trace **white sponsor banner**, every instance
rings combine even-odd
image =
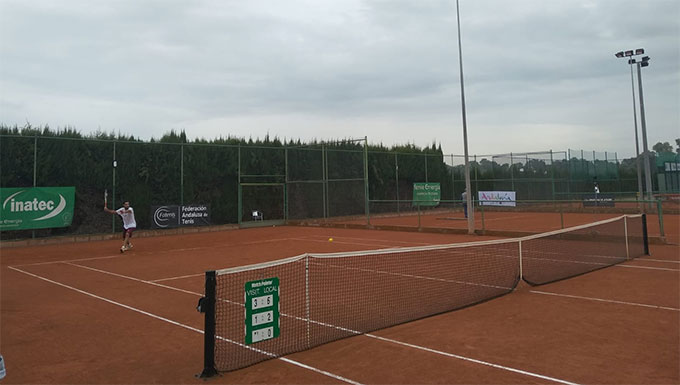
[[[478,193],[480,205],[489,206],[516,206],[516,192],[512,191],[479,191]]]

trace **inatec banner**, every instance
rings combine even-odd
[[[66,227],[71,225],[75,203],[75,187],[28,187],[26,188],[0,188],[0,231]]]

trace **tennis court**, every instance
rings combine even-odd
[[[456,311],[433,310],[435,315],[409,315],[391,327],[368,327],[371,331],[338,339],[280,357],[266,360],[204,380],[208,383],[299,383],[427,384],[570,383],[672,384],[680,382],[680,246],[651,244],[651,255],[617,261],[622,263],[586,274],[539,286],[530,286],[522,281],[489,285],[483,269],[474,287],[495,288],[465,302]],[[427,248],[447,244],[493,240],[499,237],[332,228],[283,226],[143,238],[136,238],[133,250],[120,255],[117,240],[1,249],[1,351],[8,371],[3,383],[205,383],[195,377],[204,367],[204,315],[195,309],[205,290],[205,271],[268,262],[301,255],[402,248]],[[355,303],[404,303],[405,308],[377,307],[372,310],[386,316],[417,311],[419,301],[429,306],[456,294],[412,282],[418,257],[427,263],[426,252],[405,265],[412,271],[388,271],[390,285],[371,287],[360,273],[366,266],[342,277],[365,296],[345,298],[340,293],[325,302],[322,314],[341,313]],[[493,271],[505,257],[491,256],[486,257],[487,271]],[[472,268],[482,260],[470,257],[461,264]],[[281,302],[292,292],[281,282]],[[497,272],[509,271],[516,281],[515,263]],[[323,267],[327,271],[338,269],[337,261]],[[282,326],[280,339],[291,338]],[[586,243],[585,234],[571,241]],[[500,286],[506,295],[494,295]],[[450,283],[450,277],[437,277]]]
[[[514,211],[487,211],[483,213],[476,209],[475,216],[475,228],[478,233],[485,233],[503,236],[518,236],[556,230],[591,223],[616,217],[623,214],[614,212],[558,212],[554,211],[542,212],[518,210]],[[302,222],[341,227],[369,227],[395,230],[463,233],[467,232],[467,220],[459,207],[418,212],[413,211],[400,213],[378,214],[369,218],[356,216],[329,220],[308,220]],[[663,214],[662,219],[664,228],[663,238],[669,242],[676,244],[680,243],[680,214]],[[661,223],[657,214],[647,214],[647,225],[651,242],[657,242],[661,236]]]

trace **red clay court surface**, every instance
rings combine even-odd
[[[559,213],[543,212],[510,211],[502,212],[485,212],[483,220],[481,212],[475,211],[475,229],[480,230],[484,227],[488,231],[540,233],[591,223],[620,216],[618,213],[605,214],[601,213],[564,213],[562,218]],[[370,224],[374,226],[398,226],[408,228],[415,228],[420,227],[432,229],[455,229],[462,230],[467,229],[467,220],[461,211],[446,211],[442,210],[431,213],[422,213],[419,218],[417,213],[377,215],[370,218]],[[674,214],[663,214],[665,237],[669,243],[680,244],[680,215]],[[654,214],[647,214],[648,229],[650,237],[660,237],[659,217]],[[334,223],[358,225],[367,225],[366,217],[355,217],[349,219],[339,220]]]
[[[5,359],[7,375],[2,384],[27,383],[59,384],[164,383],[325,384],[348,383],[377,384],[488,384],[546,383],[619,384],[680,384],[680,247],[676,245],[651,245],[651,255],[567,280],[537,287],[521,286],[516,292],[478,305],[327,344],[280,359],[273,359],[205,381],[193,377],[203,369],[203,315],[196,311],[197,299],[203,294],[205,270],[251,264],[312,252],[330,252],[475,241],[490,237],[460,235],[285,226],[135,239],[132,251],[119,254],[120,240],[1,249],[0,353]]]

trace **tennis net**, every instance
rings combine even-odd
[[[583,226],[521,238],[468,243],[326,254],[307,254],[267,263],[206,272],[206,294],[199,304],[199,310],[205,313],[205,340],[203,376],[239,369],[265,360],[309,349],[325,343],[477,304],[512,292],[521,279],[533,285],[564,279],[618,263],[648,253],[644,215],[619,217]],[[266,304],[261,313],[254,314],[252,298],[246,293],[251,286],[277,282],[274,290],[278,299]],[[257,323],[268,328],[255,331],[247,326]],[[264,330],[277,332],[264,337],[254,335]]]

